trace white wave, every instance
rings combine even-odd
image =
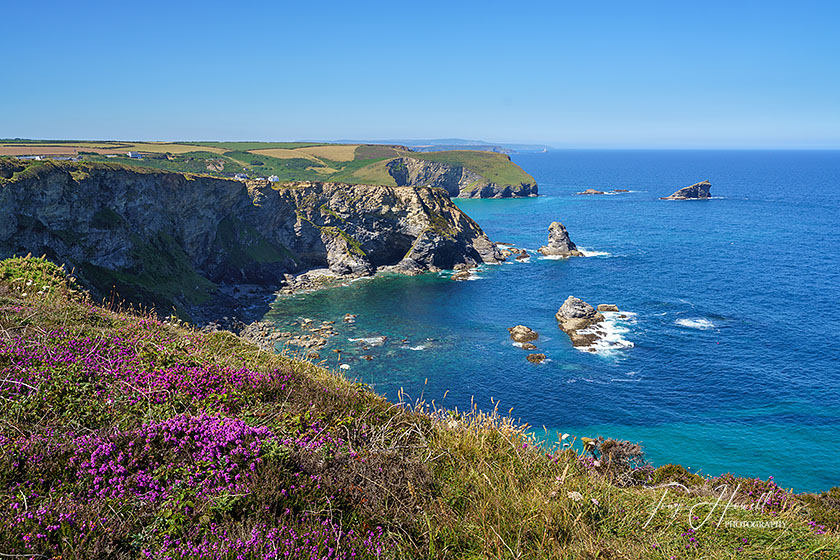
[[[701,330],[707,330],[715,328],[715,324],[711,321],[707,319],[701,318],[685,318],[683,319],[679,319],[675,321],[676,324],[683,327],[696,329]]]
[[[387,336],[373,336],[375,337],[357,338],[348,338],[348,341],[353,342],[359,342],[364,345],[371,346],[380,346],[384,344],[387,339]]]
[[[519,259],[515,259],[515,262],[520,263],[528,263],[531,261],[531,257],[527,257],[529,258]]]
[[[595,334],[599,337],[592,345],[576,347],[579,351],[611,354],[617,351],[635,347],[634,343],[623,336],[632,331],[628,325],[635,324],[637,315],[631,312],[622,311],[618,312],[602,312],[604,320],[578,332],[582,334]]]
[[[578,247],[578,250],[586,257],[608,257],[613,256],[609,252],[593,250],[581,247]]]
[[[569,258],[570,257],[565,256],[555,255],[542,255],[538,257],[538,260],[565,260]]]

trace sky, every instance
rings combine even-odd
[[[312,140],[458,137],[496,142],[539,143],[564,148],[840,148],[840,1],[816,1],[590,2],[559,0],[548,2],[447,1],[399,2],[240,1],[166,2],[5,2],[1,11],[0,138],[159,140]]]

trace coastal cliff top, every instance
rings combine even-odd
[[[279,182],[308,181],[342,182],[352,184],[379,184],[397,186],[389,170],[388,163],[400,158],[408,158],[465,168],[499,185],[535,184],[534,178],[512,162],[505,153],[463,150],[434,152],[417,152],[403,146],[390,145],[246,142],[194,142],[174,143],[152,142],[109,142],[4,141],[0,146],[0,156],[57,158],[78,158],[88,162],[123,163],[136,167],[232,178],[241,173],[249,179],[274,177]]]

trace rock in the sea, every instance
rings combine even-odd
[[[533,353],[527,355],[526,359],[531,363],[538,364],[544,362],[546,358],[546,355],[542,353]]]
[[[458,281],[462,281],[469,280],[471,276],[471,272],[468,270],[463,270],[456,272],[451,276],[451,280]]]
[[[529,342],[538,338],[538,333],[523,325],[516,325],[516,326],[509,328],[510,338],[516,342],[521,343]]]
[[[619,193],[627,193],[631,191],[628,189],[614,189],[610,192]]]
[[[618,312],[619,308],[614,304],[599,304],[597,307],[597,311],[602,312]]]
[[[527,350],[534,350],[538,347],[532,343],[528,342],[524,342],[526,343],[521,343],[521,348]]]
[[[604,191],[597,190],[595,189],[590,188],[583,191],[576,193],[578,195],[600,195],[605,194]]]
[[[549,227],[549,232],[548,245],[539,248],[539,252],[547,256],[561,256],[565,257],[576,256],[585,256],[577,248],[571,240],[565,226],[559,222],[553,222]]]
[[[592,306],[577,297],[569,296],[555,315],[559,328],[568,334],[574,346],[589,346],[600,338],[596,332],[581,332],[604,320],[604,316]]]
[[[668,197],[661,197],[662,200],[681,200],[702,199],[706,199],[710,198],[710,182],[707,180],[680,189]]]

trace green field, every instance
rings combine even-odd
[[[511,161],[506,155],[493,152],[457,151],[427,153],[413,152],[399,146],[373,145],[351,145],[298,142],[176,142],[46,141],[0,140],[0,155],[18,156],[25,155],[41,155],[45,157],[81,157],[84,161],[105,162],[117,162],[139,167],[181,172],[206,174],[219,177],[231,177],[237,173],[246,173],[249,178],[266,178],[275,174],[281,182],[302,181],[328,181],[355,184],[371,184],[396,185],[388,171],[387,163],[395,158],[408,157],[465,167],[500,185],[515,185],[533,182],[533,178]],[[127,151],[140,152],[142,159],[128,158]]]

